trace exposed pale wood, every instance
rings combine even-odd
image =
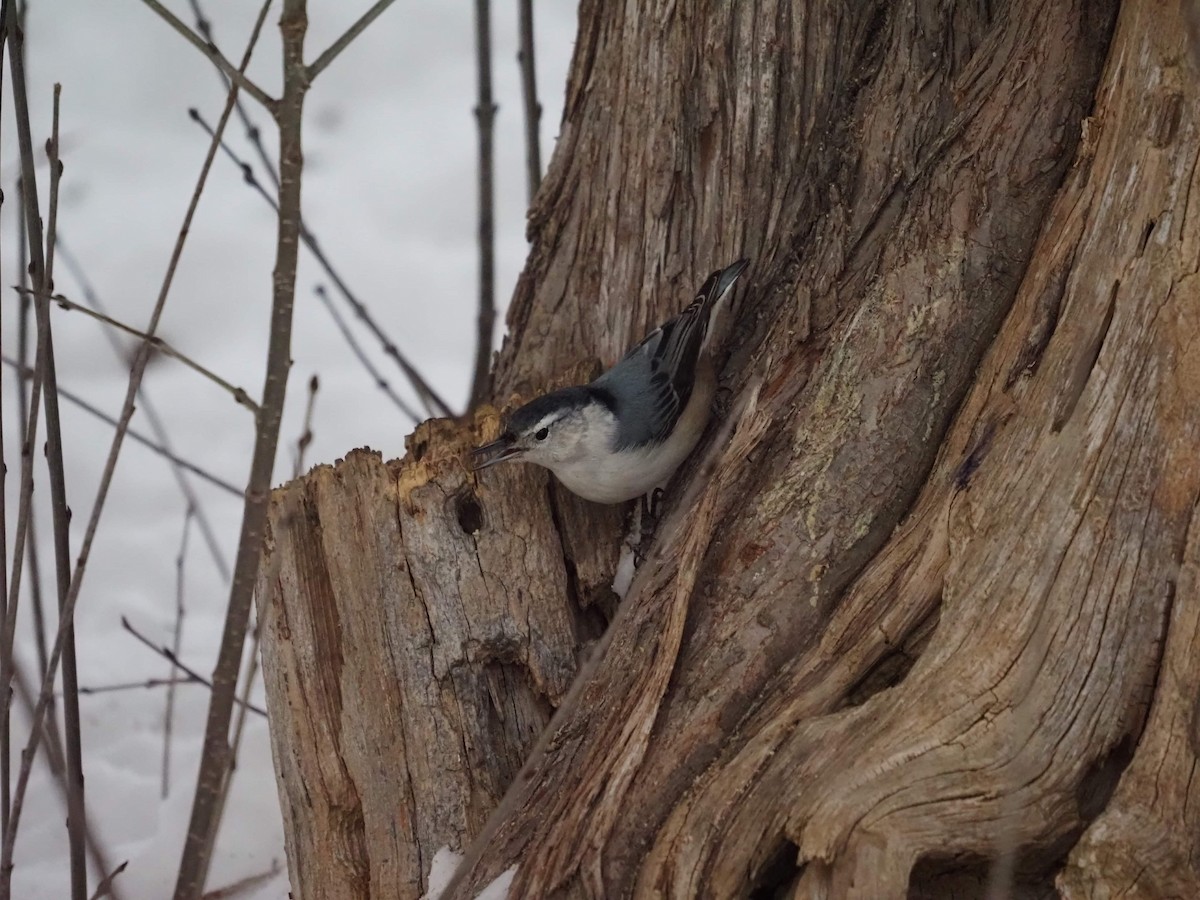
[[[1200,587],[1200,520],[1193,516],[1169,619],[1169,630],[1150,716],[1134,757],[1111,800],[1071,852],[1068,863],[1057,882],[1062,896],[1068,900],[1121,897],[1133,900],[1200,896],[1200,849],[1195,838],[1200,832],[1200,817],[1194,783],[1198,765],[1196,708],[1200,690]]]
[[[1200,491],[1199,223],[1191,191],[1200,150],[1197,89],[1177,0],[1125,0],[1118,19],[1115,0],[1048,4],[749,2],[732,6],[584,1],[561,138],[531,216],[532,253],[515,298],[494,385],[500,403],[545,387],[582,358],[610,362],[634,336],[683,304],[706,271],[741,254],[756,259],[725,374],[732,412],[670,491],[658,541],[601,641],[621,515],[572,500],[535,471],[497,466],[475,480],[462,469],[462,452],[496,422],[426,425],[398,464],[360,453],[293,486],[275,504],[275,583],[263,586],[268,691],[296,896],[417,896],[436,847],[476,840],[449,897],[467,898],[516,863],[511,897],[838,897],[1047,896],[1190,896],[1197,882],[1192,783],[1199,537],[1187,538]],[[467,540],[457,522],[466,497],[478,502],[478,531]],[[518,711],[505,729],[477,711],[491,704]],[[492,756],[456,755],[464,740]]]

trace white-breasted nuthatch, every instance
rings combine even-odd
[[[649,334],[610,369],[590,383],[557,390],[534,399],[511,413],[500,438],[473,451],[476,471],[506,460],[530,462],[549,468],[566,487],[583,498],[602,503],[618,503],[643,495],[665,483],[696,446],[708,422],[716,381],[708,347],[712,325],[722,302],[749,263],[743,259],[711,274],[690,306]]]

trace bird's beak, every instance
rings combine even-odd
[[[512,459],[521,453],[522,449],[515,444],[515,439],[510,435],[503,435],[496,440],[473,450],[471,455],[473,460],[472,466],[473,470],[478,471],[504,461]]]

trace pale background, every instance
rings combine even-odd
[[[477,290],[475,76],[472,3],[399,0],[318,79],[307,100],[303,213],[332,262],[384,327],[452,405],[461,409],[469,384]],[[63,241],[118,319],[145,326],[209,140],[186,113],[194,105],[215,125],[225,96],[208,62],[137,0],[34,0],[30,5],[27,43],[35,148],[49,135],[52,83],[62,82],[62,153],[65,165],[59,220]],[[159,799],[164,688],[82,697],[88,812],[115,862],[130,860],[119,882],[126,898],[168,897],[182,845],[208,698],[204,687],[179,687],[170,797]],[[156,641],[170,642],[184,501],[165,461],[127,440],[84,584],[77,617],[80,683],[91,687],[168,675],[167,664],[120,630],[123,615]],[[256,397],[261,392],[275,239],[274,215],[226,159],[217,159],[169,299],[161,332],[165,339]],[[384,398],[352,356],[311,289],[322,273],[302,249],[289,392],[275,482],[289,478],[310,375],[321,376],[308,464],[330,462],[364,444],[398,457],[411,424]],[[253,436],[250,414],[209,383],[173,360],[154,363],[145,381],[180,453],[237,485],[245,483]],[[492,8],[497,170],[497,301],[504,310],[524,259],[525,183],[515,1]],[[252,716],[209,882],[213,889],[286,862],[265,722]],[[31,787],[17,848],[14,895],[32,900],[67,896],[65,813],[40,764]],[[54,312],[59,383],[116,415],[128,377],[97,324],[76,313]],[[194,527],[185,566],[187,612],[182,658],[204,674],[211,672],[228,592]],[[576,3],[546,1],[535,9],[543,161],[549,161],[559,122],[566,71],[575,36]],[[112,430],[66,404],[63,419],[74,553],[90,511]],[[0,308],[4,352],[15,355],[16,192],[17,156],[6,66],[0,183],[4,190]],[[312,59],[370,5],[368,0],[310,0],[307,58]],[[250,0],[206,0],[217,43],[231,59],[239,59],[259,4]],[[231,563],[242,509],[238,499],[192,479]],[[19,464],[12,371],[5,369],[2,383],[10,525],[15,517]],[[251,77],[276,96],[280,81],[276,1],[250,70]],[[399,372],[363,329],[355,329],[386,377],[405,399],[413,398]],[[27,672],[34,659],[25,598],[17,654]],[[49,516],[39,516],[42,572],[53,575]],[[285,873],[245,897],[285,898]],[[235,118],[226,131],[240,156],[255,159]],[[60,262],[55,288],[73,298],[82,290]],[[268,117],[248,98],[247,105],[275,151]],[[27,732],[19,720],[14,730],[14,769]],[[189,3],[173,0],[166,5],[191,24]],[[40,453],[37,501],[49,500]]]

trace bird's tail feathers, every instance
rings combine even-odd
[[[705,314],[706,333],[704,343],[707,344],[714,330],[715,321],[720,311],[721,301],[729,296],[735,283],[749,265],[750,260],[743,258],[724,268],[714,271],[706,280],[700,289],[694,302],[699,305]]]

